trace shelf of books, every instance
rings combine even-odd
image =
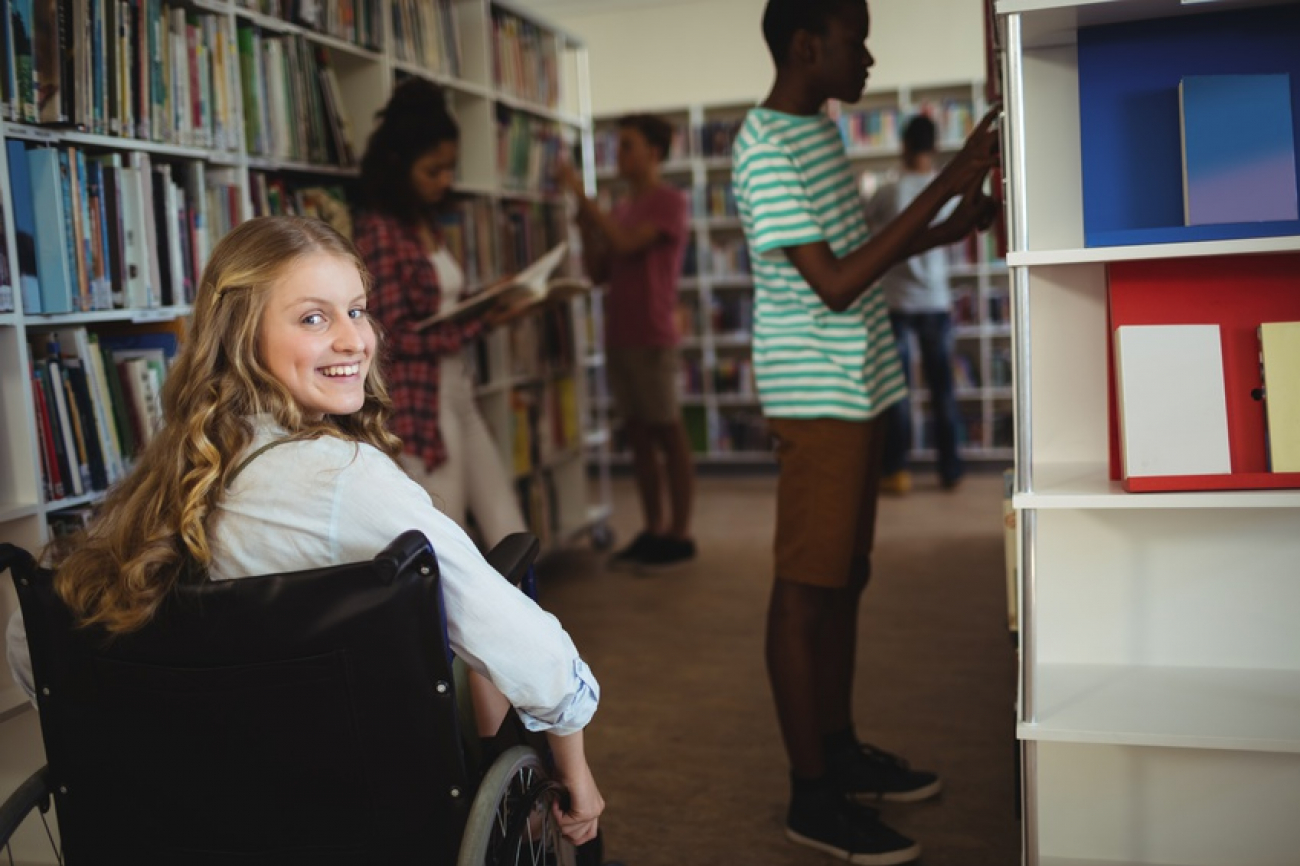
[[[998,7],[1007,112],[1006,149],[1014,311],[1011,345],[1016,365],[1016,522],[1019,529],[1021,688],[1017,736],[1022,740],[1025,863],[1261,864],[1287,861],[1300,843],[1300,831],[1286,806],[1300,798],[1300,632],[1279,612],[1299,605],[1297,511],[1300,506],[1300,221],[1296,141],[1300,140],[1299,6],[1249,0],[1229,5],[1140,0],[1093,4],[1004,1]],[[1198,187],[1214,179],[1197,160],[1198,128],[1209,108],[1223,165],[1236,180],[1198,205]],[[1207,83],[1233,91],[1226,105],[1199,102]],[[1255,121],[1230,114],[1264,106]],[[1275,100],[1277,80],[1289,81],[1288,95]],[[1208,790],[1233,790],[1230,798],[1200,796]]]
[[[773,456],[755,391],[749,352],[753,305],[749,260],[731,184],[731,146],[749,104],[699,105],[656,112],[675,127],[672,149],[662,168],[663,179],[689,194],[692,205],[691,241],[679,286],[678,326],[682,338],[680,393],[684,418],[698,461],[705,463],[767,462]],[[1009,293],[1006,268],[990,237],[980,236],[949,249],[956,345],[953,369],[962,421],[963,453],[971,459],[1009,460],[1012,456],[1012,402],[1010,352]],[[966,83],[869,91],[859,104],[832,107],[866,197],[897,168],[901,130],[910,116],[923,111],[937,121],[941,160],[957,150],[983,109],[983,83]],[[622,192],[616,173],[617,116],[596,119],[594,148],[600,201],[608,208]],[[924,386],[914,388],[914,456],[925,458],[933,455]],[[913,382],[924,382],[917,370]]]
[[[318,217],[350,234],[349,191],[374,118],[396,79],[423,75],[445,86],[463,134],[458,201],[445,217],[446,234],[475,286],[515,271],[567,238],[571,221],[548,168],[589,133],[585,50],[575,39],[529,14],[494,0],[261,0],[92,4],[85,30],[59,36],[65,3],[11,2],[0,96],[0,421],[0,539],[35,550],[86,519],[157,427],[160,390],[183,334],[196,282],[211,248],[227,230],[250,216],[291,213]],[[580,296],[490,335],[478,348],[481,403],[504,455],[514,467],[528,522],[549,549],[603,527],[609,515],[609,485],[592,485],[583,462],[583,443],[609,436],[595,421],[584,382],[601,363],[585,341],[591,297]],[[14,597],[0,587],[0,617],[7,621]],[[0,788],[15,781],[1,765]],[[13,695],[3,670],[0,695]],[[1,715],[19,702],[0,702]],[[560,269],[573,274],[572,256]]]

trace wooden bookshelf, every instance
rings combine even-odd
[[[675,127],[673,146],[661,172],[665,181],[686,191],[692,202],[691,246],[679,285],[682,373],[679,391],[688,432],[700,463],[768,462],[773,459],[753,382],[749,351],[753,287],[743,232],[731,190],[731,145],[749,104],[694,105],[656,112]],[[953,289],[958,408],[964,435],[961,452],[966,459],[1004,461],[1012,459],[1012,419],[1010,302],[1006,267],[987,235],[952,248],[950,276]],[[858,104],[831,107],[844,132],[849,157],[866,194],[897,170],[901,130],[910,116],[924,110],[937,120],[940,161],[956,152],[984,108],[982,81],[869,91]],[[595,120],[595,158],[599,195],[606,206],[620,193],[615,170],[617,116]],[[917,353],[912,353],[918,368],[913,371],[913,458],[929,459],[935,455],[928,436],[928,401]],[[609,406],[597,396],[597,406]]]

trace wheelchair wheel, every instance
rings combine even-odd
[[[29,816],[39,814],[48,841],[56,862],[62,863],[61,853],[46,817],[52,804],[46,769],[43,767],[34,773],[0,805],[0,853],[8,854],[8,862],[13,862],[13,853],[10,847],[10,839]]]
[[[502,753],[487,771],[471,806],[456,866],[575,866],[574,847],[563,839],[551,805],[561,793],[561,787],[551,779],[538,753],[528,746],[515,746]]]

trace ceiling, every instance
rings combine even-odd
[[[705,2],[708,0],[511,0],[512,4],[535,12],[542,16],[561,14],[579,14],[612,11],[637,7],[674,5]]]

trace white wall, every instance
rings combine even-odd
[[[766,0],[660,0],[656,4],[604,11],[554,9],[546,16],[583,40],[589,49],[594,114],[603,115],[632,110],[654,110],[694,103],[755,101],[765,95],[772,82],[773,66],[762,39],[760,23]],[[870,0],[872,28],[868,44],[876,59],[868,89],[984,79],[982,0]]]

